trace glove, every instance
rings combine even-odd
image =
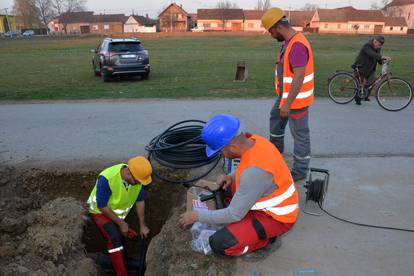
[[[127,237],[131,239],[136,238],[138,236],[137,232],[136,232],[133,230],[129,228],[128,230]]]

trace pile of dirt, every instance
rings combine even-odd
[[[147,265],[146,275],[194,275],[217,276],[232,275],[232,269],[235,264],[235,259],[227,258],[223,258],[212,256],[206,256],[192,251],[190,243],[192,238],[190,230],[181,230],[178,223],[180,215],[185,212],[185,203],[184,194],[176,201],[181,203],[173,211],[172,215],[167,221],[161,231],[152,241],[148,249],[147,256]]]
[[[8,199],[2,199],[0,205],[0,213],[3,218],[0,223],[0,255],[1,259],[0,275],[31,275],[35,276],[48,275],[96,275],[96,269],[93,261],[85,256],[81,239],[84,220],[79,218],[84,217],[84,211],[81,206],[80,202],[71,197],[59,198],[48,202],[36,210],[39,199],[13,197]],[[12,204],[16,208],[16,212],[7,212]]]

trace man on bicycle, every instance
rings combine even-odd
[[[363,86],[365,90],[375,79],[377,77],[375,76],[376,68],[377,63],[382,65],[385,60],[392,60],[388,57],[381,55],[381,49],[385,41],[385,37],[378,35],[365,44],[364,44],[359,53],[352,67],[354,70],[359,69],[359,73],[363,81]],[[369,101],[370,90],[366,90],[364,100]],[[357,105],[361,105],[361,99],[357,93],[355,100]]]

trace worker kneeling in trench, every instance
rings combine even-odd
[[[128,225],[124,220],[135,204],[139,221],[141,237],[146,237],[150,229],[146,226],[144,213],[145,215],[144,190],[141,185],[147,185],[151,183],[152,166],[146,158],[141,156],[129,159],[128,164],[121,163],[108,168],[100,173],[96,184],[92,191],[88,200],[89,210],[93,219],[107,241],[107,248],[115,271],[118,276],[127,276],[127,271],[124,260],[124,250],[123,243],[124,237],[134,238],[138,235],[135,231],[128,227]]]
[[[217,184],[221,185],[229,194],[230,203],[226,208],[218,210],[204,210],[190,211],[181,215],[180,220],[181,227],[186,228],[198,221],[213,224],[222,224],[226,225],[209,238],[209,243],[212,250],[216,255],[237,256],[244,255],[248,258],[262,258],[280,246],[280,236],[292,228],[299,212],[298,201],[298,194],[288,167],[279,151],[270,141],[258,135],[239,132],[240,124],[239,119],[230,115],[221,114],[212,118],[207,122],[202,131],[202,137],[205,143],[207,156],[211,156],[219,151],[224,157],[232,159],[240,157],[240,163],[234,175],[224,175],[218,177]]]

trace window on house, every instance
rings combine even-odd
[[[96,31],[97,29],[98,31],[98,25],[94,25],[93,24],[92,29]]]
[[[182,19],[182,14],[178,14],[178,19]]]
[[[211,27],[211,24],[209,23],[205,23],[202,25],[200,26],[202,27],[204,25],[204,27],[209,28]]]
[[[327,29],[328,29],[328,24],[324,24],[324,28]]]
[[[337,28],[340,29],[341,29],[341,24],[337,24]]]
[[[109,30],[109,25],[107,24],[104,25],[104,30]]]
[[[402,27],[400,27],[400,29],[402,32],[404,28]]]
[[[231,22],[227,22],[226,25],[226,27],[232,27],[232,23]]]
[[[218,27],[218,24],[214,22],[215,23],[211,23],[211,27]]]
[[[370,25],[364,25],[365,30],[366,29],[369,29],[370,27]]]
[[[391,32],[393,29],[393,27],[390,27]]]

